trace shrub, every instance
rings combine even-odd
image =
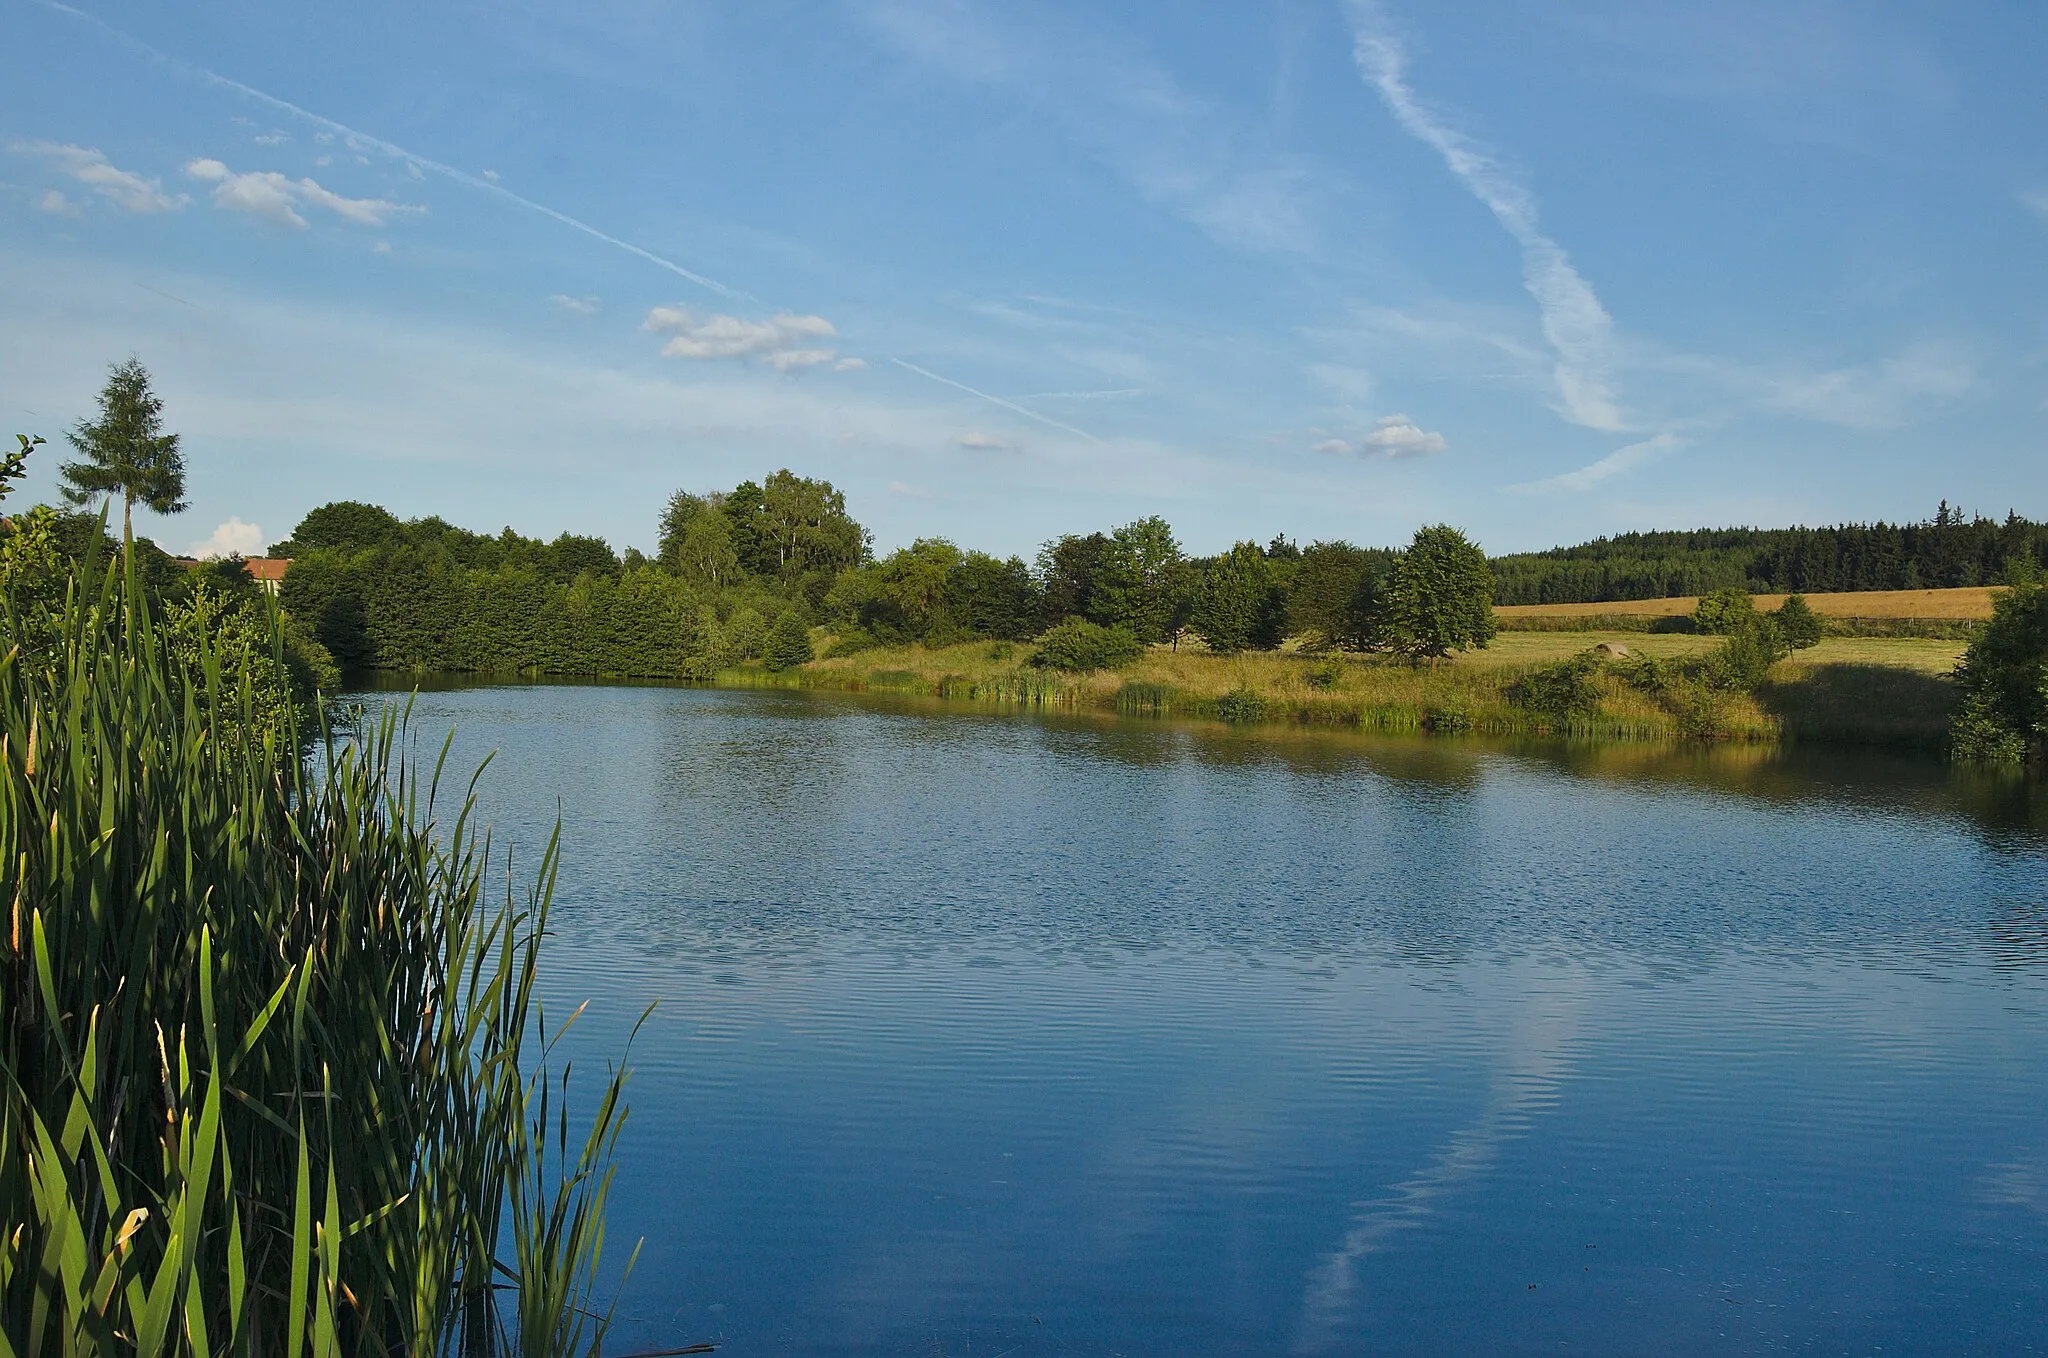
[[[2048,588],[2027,577],[1994,596],[1992,618],[1971,644],[1953,674],[1964,694],[1952,727],[1952,748],[1959,758],[2019,762],[2048,735]]]
[[[1217,700],[1218,714],[1221,720],[1231,723],[1254,723],[1263,719],[1266,713],[1267,701],[1261,693],[1247,687],[1241,687],[1224,694]]]
[[[1591,715],[1599,709],[1600,691],[1592,676],[1599,667],[1599,660],[1590,653],[1583,653],[1567,660],[1530,671],[1509,687],[1509,700],[1534,713],[1560,721]]]
[[[775,672],[786,671],[810,662],[815,656],[808,627],[795,610],[785,610],[768,633],[763,645],[762,658],[766,669]]]
[[[1722,635],[1732,634],[1745,624],[1746,619],[1755,615],[1752,596],[1745,589],[1727,588],[1715,591],[1700,598],[1692,615],[1693,629],[1707,634]]]
[[[1749,689],[1761,682],[1771,666],[1788,655],[1791,649],[1772,618],[1751,612],[1745,618],[1740,615],[1722,643],[1707,658],[1706,673],[1717,686],[1727,689]]]
[[[1803,595],[1795,593],[1790,595],[1771,615],[1790,649],[1807,649],[1819,643],[1824,629],[1821,617],[1811,609]]]
[[[1322,691],[1332,690],[1341,680],[1344,672],[1344,664],[1333,656],[1309,665],[1304,671],[1303,680],[1310,688]]]
[[[1134,634],[1121,627],[1106,628],[1079,618],[1069,618],[1049,630],[1038,639],[1036,650],[1028,663],[1035,666],[1073,672],[1112,669],[1136,660],[1143,654],[1144,647]]]
[[[758,611],[751,607],[742,606],[734,611],[723,628],[724,649],[732,659],[756,659],[761,657],[767,634],[767,624]]]

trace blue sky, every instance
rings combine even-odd
[[[884,549],[926,534],[1026,556],[1047,537],[1164,513],[1198,552],[1276,533],[1384,544],[1446,519],[1502,552],[1632,528],[1928,517],[1936,501],[2048,515],[2048,6],[1777,0],[1158,4],[725,2],[89,5],[0,0],[0,43],[17,78],[0,117],[0,423],[51,437],[86,411],[110,361],[141,355],[187,443],[192,511],[143,526],[171,548],[272,541],[322,500],[357,497],[487,530],[586,531],[648,549],[669,491],[725,486],[782,466],[835,481]],[[48,494],[57,457],[46,453],[31,492]]]

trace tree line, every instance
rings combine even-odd
[[[738,661],[761,659],[775,669],[810,659],[810,628],[828,626],[841,653],[878,645],[1031,640],[1065,626],[1076,655],[1109,654],[1196,637],[1213,652],[1271,649],[1291,635],[1318,649],[1383,650],[1428,657],[1483,643],[1493,635],[1486,558],[1458,530],[1441,525],[1421,530],[1406,551],[1361,548],[1345,542],[1240,542],[1213,557],[1189,556],[1165,520],[1153,515],[1108,531],[1056,537],[1028,563],[926,538],[879,557],[833,485],[781,470],[722,492],[678,491],[664,508],[656,553],[616,552],[601,539],[565,534],[553,540],[469,532],[434,517],[404,520],[377,506],[343,501],[315,508],[271,553],[294,558],[282,596],[343,665],[354,668],[705,677]],[[1115,637],[1090,641],[1091,627]]]
[[[1943,501],[1930,521],[1906,524],[1875,523],[1777,529],[1740,528],[1622,534],[1568,547],[1496,557],[1492,560],[1496,604],[1585,603],[1708,594],[1726,588],[1761,593],[1814,593],[1980,586],[2003,583],[2017,566],[2048,567],[2048,525],[2010,513],[2003,521],[1963,512]]]

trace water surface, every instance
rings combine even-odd
[[[639,1043],[611,1227],[615,1251],[644,1236],[613,1353],[717,1339],[722,1354],[1239,1354],[1409,1352],[2031,1352],[2048,1348],[2048,848],[2026,789],[1957,777],[1938,764],[1869,756],[1499,746],[1013,714],[843,695],[539,684],[423,692],[411,716],[427,747],[455,727],[457,768],[497,752],[481,786],[487,816],[528,866],[559,811],[566,848],[545,990],[552,1013],[593,1001],[571,1047],[594,1062],[658,999]]]

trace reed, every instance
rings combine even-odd
[[[95,1352],[194,1355],[568,1354],[594,1350],[609,1323],[596,1295],[610,1157],[625,1118],[621,1069],[611,1070],[583,1134],[572,1136],[533,991],[558,858],[551,841],[529,887],[487,886],[506,865],[474,821],[473,782],[458,799],[442,796],[446,745],[430,768],[409,758],[406,719],[395,712],[344,742],[328,736],[308,762],[289,733],[259,719],[267,694],[222,648],[168,646],[130,560],[79,571],[61,608],[27,620],[0,604],[0,862],[5,862],[5,939],[0,941],[0,1358]]]

